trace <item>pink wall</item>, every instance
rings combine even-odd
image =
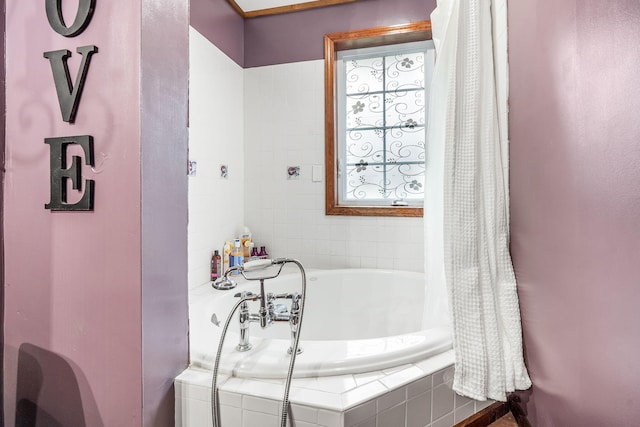
[[[529,415],[535,426],[635,426],[640,418],[640,337],[638,333],[640,297],[640,80],[637,76],[640,65],[640,3],[634,0],[605,2],[594,0],[573,1],[526,0],[509,2],[511,223],[512,253],[519,286],[527,362],[534,385],[532,392],[525,394]]]
[[[186,40],[163,45],[163,60],[186,61],[187,4],[157,11],[150,0],[115,0],[98,3],[89,27],[77,37],[65,38],[52,31],[47,21],[43,2],[6,1],[6,168],[4,188],[5,302],[4,335],[4,395],[5,423],[13,425],[16,413],[27,426],[35,415],[42,425],[99,426],[172,425],[169,370],[176,371],[186,363],[186,254],[165,265],[167,247],[184,248],[186,244],[186,177],[186,94],[176,97],[169,106],[161,104],[179,79],[182,91],[187,77],[185,70],[170,67],[172,71],[149,79],[141,70],[147,63],[157,67],[159,60],[142,56],[147,49],[157,51],[159,46],[143,42],[154,20],[177,20],[176,26],[160,42],[181,31]],[[93,135],[96,161],[95,171],[83,166],[83,178],[96,180],[95,211],[82,213],[51,212],[43,208],[49,200],[49,150],[43,138],[86,134]],[[49,64],[42,52],[68,48],[73,54],[69,62],[74,82],[79,61],[76,46],[97,45],[100,51],[93,56],[75,124],[64,123],[61,118]],[[159,188],[166,180],[153,185],[152,176],[141,164],[163,169],[175,183],[164,192]],[[164,348],[159,349],[159,338],[144,334],[154,322],[165,328]],[[152,242],[145,240],[152,230],[158,233],[159,223],[172,230]],[[158,153],[148,154],[154,121],[161,135],[154,140]],[[159,419],[142,410],[143,401],[157,412],[166,411]],[[149,371],[150,364],[163,358],[173,364]],[[76,2],[63,2],[66,16],[74,16]],[[153,242],[163,258],[149,261],[154,252],[144,251]],[[157,221],[144,225],[154,211],[159,214]],[[171,311],[172,322],[162,319]],[[162,209],[156,200],[162,194]],[[141,112],[141,106],[155,110]],[[171,355],[157,356],[163,350]]]
[[[187,273],[187,224],[188,190],[187,173],[188,131],[187,127],[189,58],[189,20],[188,1],[164,0],[142,0],[143,10],[141,50],[141,126],[140,143],[141,147],[142,249],[142,323],[143,362],[142,366],[143,386],[143,427],[174,427],[174,402],[173,379],[186,367],[188,350]]]

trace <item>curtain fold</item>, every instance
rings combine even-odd
[[[479,400],[492,399],[504,401],[508,392],[530,387],[531,383],[523,360],[522,333],[515,277],[509,252],[507,135],[506,126],[506,0],[441,0],[431,17],[437,57],[432,84],[429,119],[425,208],[426,272],[430,284],[446,282],[456,358],[453,389],[458,393]]]

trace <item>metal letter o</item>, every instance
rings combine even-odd
[[[79,0],[78,10],[73,24],[69,27],[66,26],[62,14],[61,4],[62,0],[46,0],[46,13],[50,26],[58,33],[66,37],[73,37],[81,33],[89,24],[95,8],[95,0]]]

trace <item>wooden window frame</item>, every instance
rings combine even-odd
[[[336,110],[335,106],[336,92],[335,86],[336,72],[336,55],[338,51],[428,40],[432,38],[430,21],[421,21],[407,24],[327,34],[324,38],[325,68],[325,175],[326,179],[325,208],[326,215],[365,216],[416,217],[423,217],[423,207],[376,206],[350,205],[338,204],[338,187],[337,183],[338,161],[336,154]]]
[[[361,0],[318,0],[301,3],[296,3],[289,5],[250,11],[245,11],[237,4],[235,0],[226,0],[240,16],[245,19],[249,19],[264,16],[296,12],[323,7],[330,6],[339,5],[353,2]]]

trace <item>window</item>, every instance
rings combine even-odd
[[[405,25],[325,35],[326,174],[327,178],[326,213],[332,215],[408,216],[422,216],[422,207],[424,184],[424,161],[428,96],[426,89],[430,81],[434,55],[429,21]]]

